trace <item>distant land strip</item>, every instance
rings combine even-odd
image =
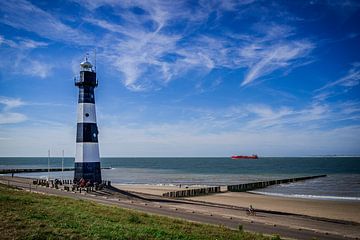
[[[64,171],[74,171],[74,168],[49,168],[51,169],[45,168],[37,168],[25,169],[19,168],[21,169],[0,169],[0,174],[18,173],[22,173],[37,172],[49,172],[47,171],[54,172],[58,172],[63,170]],[[100,169],[112,169],[109,167],[104,167]]]

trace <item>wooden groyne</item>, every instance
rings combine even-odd
[[[317,176],[312,176],[293,178],[283,179],[277,180],[273,180],[258,182],[249,183],[233,185],[228,185],[227,188],[228,191],[237,192],[241,192],[250,191],[252,190],[264,188],[272,185],[288,183],[307,180],[312,179],[323,177],[325,177],[328,175],[315,175]],[[198,196],[216,193],[221,193],[221,189],[219,185],[215,187],[210,187],[194,189],[189,189],[169,192],[163,193],[162,197],[176,198],[183,197],[187,197]]]
[[[48,172],[50,169],[50,172],[61,172],[62,170],[62,168],[49,168],[51,169],[43,168],[32,168],[30,169],[0,169],[0,174],[19,173],[23,173],[40,172]],[[74,171],[74,168],[64,168],[63,171]],[[104,169],[111,169],[109,168],[101,168]]]
[[[293,178],[277,180],[273,180],[258,182],[249,183],[234,185],[228,185],[227,188],[228,191],[237,192],[241,192],[250,191],[252,190],[264,188],[272,185],[288,183],[294,182],[301,181],[318,178],[322,177],[326,177],[328,175],[315,175],[317,176],[312,176]]]
[[[177,191],[167,192],[162,195],[164,197],[176,198],[181,197],[187,197],[196,196],[205,195],[213,193],[221,193],[220,186],[215,186],[217,187],[210,187],[194,189],[189,189]]]

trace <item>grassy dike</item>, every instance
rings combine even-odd
[[[181,220],[147,214],[125,209],[97,204],[89,201],[77,200],[62,197],[50,196],[27,192],[0,185],[0,239],[228,239],[254,239],[259,240],[270,238],[257,234],[233,230],[223,227],[189,222]]]

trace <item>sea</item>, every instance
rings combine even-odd
[[[281,179],[326,174],[326,177],[286,184],[276,185],[254,191],[256,193],[287,197],[308,198],[328,200],[360,201],[360,157],[260,157],[259,159],[237,160],[221,157],[205,157],[201,158],[181,157],[174,157],[148,158],[101,158],[101,166],[107,169],[102,169],[102,176],[104,180],[109,180],[113,183],[122,184],[172,185],[205,186],[229,185],[276,179]],[[19,168],[48,168],[48,158],[36,157],[0,157],[0,169]],[[50,172],[50,178],[57,178],[72,179],[74,174],[73,170],[62,172]],[[16,175],[25,177],[48,178],[48,172],[39,173],[25,173]],[[62,168],[62,158],[50,158],[50,168]],[[74,167],[74,158],[64,158],[64,168],[70,168]]]

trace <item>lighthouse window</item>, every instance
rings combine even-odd
[[[89,113],[85,113],[85,116],[88,117],[89,117]]]
[[[91,94],[91,98],[95,97],[93,96],[95,95]]]
[[[96,137],[96,133],[93,133],[93,137]]]

